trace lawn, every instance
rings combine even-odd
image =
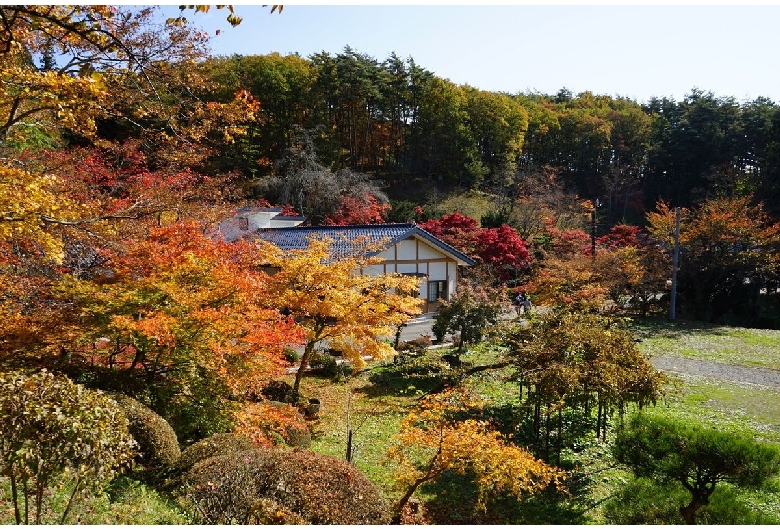
[[[322,405],[319,417],[312,422],[312,450],[341,458],[346,456],[348,431],[353,433],[353,461],[392,503],[401,496],[394,486],[394,464],[386,459],[386,452],[398,430],[402,419],[414,408],[420,396],[439,387],[454,372],[440,357],[449,350],[436,350],[400,365],[389,362],[373,363],[360,372],[338,380],[314,373],[303,378],[301,389],[304,396],[318,398]],[[553,492],[522,502],[496,495],[485,514],[474,509],[474,488],[469,476],[449,475],[438,483],[420,488],[415,496],[425,503],[425,523],[446,524],[607,524],[604,506],[631,481],[631,475],[612,461],[609,442],[588,441],[562,454],[568,468],[572,469],[568,495]],[[749,384],[729,383],[695,376],[671,375],[666,396],[656,406],[672,415],[705,420],[718,426],[748,430],[760,439],[780,443],[780,392]],[[673,355],[742,366],[780,369],[780,332],[704,325],[699,323],[644,320],[633,323],[641,351],[650,356]],[[87,505],[79,520],[85,523],[159,524],[186,522],[185,516],[167,501],[130,479],[121,479],[107,495]],[[512,367],[479,371],[462,381],[498,414],[510,414],[517,397],[517,387],[512,381]],[[774,493],[728,490],[731,501],[752,507],[753,512],[770,516],[780,507],[780,485]],[[462,357],[472,367],[493,365],[504,359],[500,348],[481,344]],[[0,523],[11,523],[13,515],[8,504],[0,501]],[[0,489],[8,486],[0,479]]]
[[[323,404],[321,417],[314,427],[313,450],[340,457],[345,456],[348,424],[352,426],[354,441],[354,463],[393,501],[400,495],[393,488],[393,466],[386,461],[385,453],[399,427],[399,422],[414,406],[419,396],[437,385],[443,372],[434,373],[412,367],[405,373],[392,365],[378,363],[340,383],[334,383],[328,378],[306,377],[302,388],[305,395],[319,398]],[[673,355],[750,367],[780,369],[780,331],[758,330],[705,325],[699,323],[647,320],[633,323],[640,349],[648,355]],[[728,383],[695,376],[672,376],[666,398],[656,405],[674,415],[706,420],[716,425],[751,430],[758,438],[780,443],[780,393],[753,385]],[[593,442],[568,455],[579,467],[576,486],[577,497],[548,499],[546,509],[538,502],[504,504],[505,516],[523,517],[523,522],[588,523],[604,524],[601,504],[628,480],[629,474],[614,467],[610,457],[608,443]],[[463,506],[467,485],[458,477],[450,477],[447,484],[421,489],[419,497],[450,508],[447,516],[435,521],[443,523],[473,523]],[[465,383],[499,409],[515,400],[516,387],[507,381],[512,369],[479,372],[468,378]],[[477,366],[495,363],[502,356],[497,348],[480,347],[463,358]],[[752,494],[751,503],[774,505],[780,501],[777,494]],[[434,358],[445,352],[429,352],[427,357]]]
[[[670,322],[659,319],[635,320],[634,326],[637,336],[641,339],[640,350],[649,355],[672,355],[741,366],[766,368],[780,370],[780,330],[751,329],[713,325],[699,322],[683,321]]]

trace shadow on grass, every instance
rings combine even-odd
[[[723,325],[706,323],[700,321],[680,320],[670,321],[667,319],[659,317],[649,317],[645,318],[634,318],[630,327],[641,339],[650,338],[664,338],[677,339],[687,335],[695,334],[700,335],[723,336],[727,336],[728,332]]]
[[[424,356],[408,360],[402,363],[386,365],[374,368],[368,378],[372,384],[357,390],[369,397],[378,397],[390,395],[399,395],[411,393],[425,393],[441,386],[444,381],[449,377],[451,371],[448,365],[439,358]]]
[[[474,476],[469,474],[462,475],[448,471],[437,482],[421,486],[421,493],[433,498],[424,504],[426,519],[431,524],[585,524],[589,522],[581,509],[574,506],[567,495],[550,488],[541,494],[521,500],[505,495],[491,495],[486,504],[484,512],[476,506],[477,493]]]

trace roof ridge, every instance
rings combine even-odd
[[[409,223],[393,223],[371,224],[334,225],[299,225],[291,227],[270,227],[260,229],[262,230],[329,230],[348,229],[352,228],[357,229],[376,229],[385,227],[388,228],[412,228],[418,226],[413,222]]]

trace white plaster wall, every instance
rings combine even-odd
[[[397,255],[397,259],[402,260],[412,260],[417,259],[417,253],[415,241],[412,237],[412,239],[402,240],[397,246],[398,251]]]
[[[376,276],[385,272],[389,273],[394,272],[392,265],[376,264],[378,265],[373,265],[364,267],[362,272],[366,275],[371,276]]]
[[[433,263],[429,263],[428,266],[429,270],[428,271],[429,281],[439,281],[447,279],[447,263],[443,262],[435,262]]]
[[[439,251],[420,240],[419,245],[419,259],[436,259],[441,258],[446,256]]]
[[[449,276],[448,289],[449,297],[452,297],[455,293],[457,281],[457,264],[448,262],[447,267]]]

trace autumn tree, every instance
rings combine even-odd
[[[452,390],[428,396],[420,401],[417,410],[413,411],[402,421],[401,430],[388,451],[389,459],[398,463],[397,480],[404,492],[395,506],[396,515],[399,519],[408,501],[421,485],[438,480],[447,470],[462,474],[470,471],[474,473],[478,493],[476,507],[485,511],[490,494],[504,492],[519,498],[541,492],[551,484],[559,485],[564,476],[563,472],[541,461],[492,428],[489,422],[479,416],[484,404],[464,390]]]
[[[778,249],[780,245],[780,223],[773,222],[765,212],[762,204],[754,204],[750,197],[709,199],[693,210],[684,210],[680,230],[680,256],[678,284],[682,306],[698,319],[708,319],[716,323],[731,311],[753,325],[758,324],[761,308],[761,289],[771,286],[777,281],[778,265]],[[666,202],[659,202],[655,211],[647,214],[651,233],[669,249],[673,248],[675,212]]]
[[[530,319],[528,325],[518,327],[506,342],[510,349],[509,357],[514,361],[520,386],[520,397],[525,405],[520,420],[536,453],[548,458],[556,451],[559,457],[565,441],[595,434],[596,438],[605,438],[612,415],[616,412],[622,415],[630,403],[641,407],[654,403],[662,394],[663,375],[654,368],[638,349],[629,330],[621,320],[588,313],[554,310]],[[564,425],[579,425],[582,431],[564,431]],[[579,419],[574,423],[563,420],[574,416]]]
[[[442,340],[447,333],[459,335],[458,356],[466,351],[467,345],[478,343],[486,333],[489,327],[496,325],[498,321],[505,302],[505,295],[504,290],[481,285],[474,281],[465,279],[460,281],[455,294],[448,300],[442,302],[437,312],[432,330],[438,339]]]
[[[614,455],[619,462],[625,464],[639,477],[649,477],[663,483],[676,482],[683,486],[691,495],[690,504],[680,507],[680,513],[687,524],[696,524],[696,511],[710,503],[710,497],[719,484],[728,482],[740,486],[759,486],[780,471],[780,449],[777,445],[756,441],[753,436],[743,432],[725,431],[689,419],[683,420],[647,414],[638,414],[632,418],[625,427],[619,430],[613,448]]]
[[[337,210],[325,218],[325,224],[334,225],[349,225],[380,224],[386,221],[387,214],[391,207],[389,204],[382,204],[372,195],[368,194],[362,197],[350,195],[346,195],[342,196],[341,201]]]
[[[88,279],[64,278],[58,296],[77,307],[79,318],[72,320],[52,347],[73,357],[74,369],[83,369],[79,359],[99,368],[105,375],[101,384],[110,386],[126,380],[125,387],[117,389],[148,398],[152,407],[174,425],[181,439],[208,434],[230,419],[231,399],[241,399],[249,393],[257,394],[268,381],[282,374],[286,363],[283,350],[301,340],[291,322],[266,303],[267,275],[259,270],[265,261],[250,242],[242,241],[229,244],[207,237],[200,226],[193,223],[178,223],[150,230],[147,237],[127,241],[124,252],[105,252],[104,275]]]
[[[513,228],[507,225],[502,225],[498,227],[481,228],[477,220],[457,212],[446,214],[439,219],[433,219],[420,223],[419,226],[464,253],[474,258],[482,264],[499,280],[504,280],[517,274],[518,270],[525,268],[530,263],[530,257],[526,243]]]
[[[316,346],[325,340],[332,349],[340,351],[357,368],[364,364],[363,356],[382,358],[393,355],[394,349],[381,338],[393,336],[395,326],[405,323],[409,316],[421,312],[420,298],[407,293],[419,293],[419,279],[398,274],[361,272],[381,263],[381,259],[367,255],[374,247],[367,242],[355,241],[351,242],[312,238],[307,248],[285,252],[270,243],[260,242],[262,253],[270,266],[278,269],[264,289],[265,295],[285,313],[295,320],[305,333],[305,345],[294,383],[294,392],[298,394],[302,377]]]

